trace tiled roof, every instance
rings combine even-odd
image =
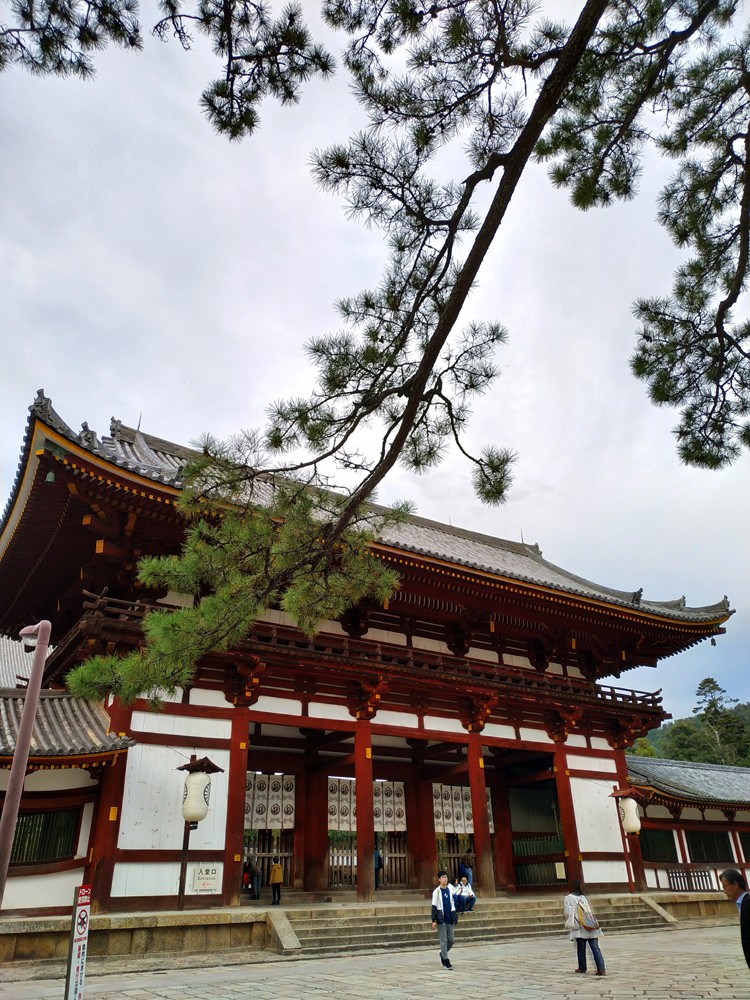
[[[611,589],[570,573],[543,558],[539,546],[513,542],[412,516],[401,525],[386,529],[381,538],[382,543],[406,551],[514,580],[637,610],[662,617],[698,623],[724,619],[733,613],[726,597],[711,606],[688,608],[684,597],[666,601],[655,601],[642,597],[642,589],[622,590]],[[125,426],[112,417],[109,436],[100,437],[84,423],[80,433],[74,432],[56,412],[41,388],[30,409],[31,417],[16,482],[0,525],[0,534],[10,513],[25,465],[33,420],[37,417],[60,434],[107,461],[159,482],[180,488],[182,470],[195,451]]]
[[[12,688],[19,685],[19,677],[27,679],[30,673],[33,656],[25,651],[22,643],[0,635],[0,688]]]
[[[715,802],[725,804],[745,805],[750,804],[750,768],[626,755],[629,780],[632,785],[652,787],[674,798],[698,802]]]
[[[544,559],[539,546],[513,542],[411,516],[407,521],[385,531],[382,541],[401,549],[523,582],[641,610],[649,613],[697,622],[714,620],[718,617],[731,613],[727,598],[713,605],[699,608],[687,608],[684,597],[668,601],[655,601],[643,598],[640,590],[626,591],[611,589],[575,575]]]
[[[37,757],[68,757],[107,753],[125,749],[135,744],[133,740],[108,734],[109,718],[100,704],[73,697],[68,692],[43,690],[40,695],[31,744],[30,763]],[[7,757],[14,753],[19,725],[24,703],[24,694],[18,690],[0,689],[0,756]]]

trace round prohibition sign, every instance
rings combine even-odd
[[[82,934],[86,931],[89,919],[87,911],[84,910],[78,915],[76,927],[79,934]]]

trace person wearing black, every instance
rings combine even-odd
[[[437,929],[440,946],[439,955],[444,968],[452,971],[453,967],[448,957],[448,953],[454,944],[454,935],[457,918],[453,892],[448,882],[448,873],[441,869],[438,873],[438,885],[432,895],[431,917],[433,930]]]
[[[744,876],[738,870],[729,869],[722,872],[719,877],[725,895],[737,905],[740,921],[741,943],[746,962],[750,969],[750,896]]]

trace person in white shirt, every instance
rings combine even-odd
[[[439,954],[443,967],[449,970],[454,969],[447,955],[454,943],[455,926],[457,919],[454,894],[448,882],[448,873],[442,869],[438,874],[438,885],[432,894],[431,909],[432,930],[437,929],[440,948]]]
[[[459,912],[471,912],[476,902],[476,896],[466,876],[462,876],[456,891],[456,905]]]

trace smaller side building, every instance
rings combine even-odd
[[[721,889],[718,873],[729,867],[738,869],[750,879],[750,768],[626,755],[629,782],[639,806],[642,827],[637,842],[643,858],[646,885],[649,889],[681,891],[713,891]]]
[[[99,806],[104,786],[121,800],[127,750],[135,741],[108,732],[109,718],[101,705],[78,699],[62,691],[43,690],[40,695],[27,771],[10,860],[9,874],[2,906],[4,913],[51,914],[69,912],[75,886],[91,882],[95,874],[92,870],[93,846],[107,841],[109,827],[114,827],[117,816]],[[6,792],[24,701],[24,689],[0,688],[0,796]]]

